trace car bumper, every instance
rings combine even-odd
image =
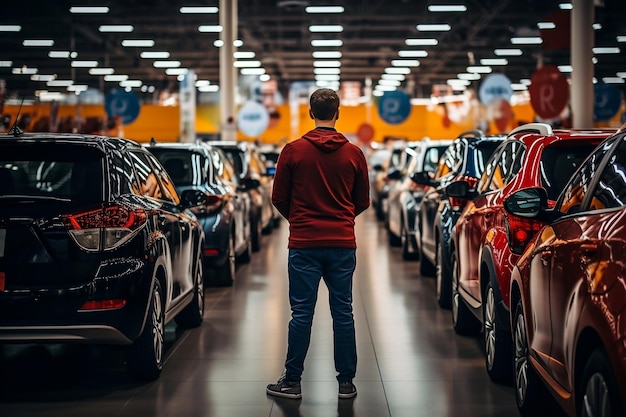
[[[0,341],[17,343],[32,342],[83,342],[103,344],[129,344],[139,336],[144,325],[152,280],[152,271],[147,271],[143,262],[135,258],[126,258],[113,261],[103,261],[95,277],[80,284],[31,289],[25,287],[6,290],[0,293]],[[118,308],[104,309],[83,309],[85,302],[102,300],[125,300],[124,306]]]
[[[226,221],[225,217],[219,214],[209,216],[204,216],[199,218],[201,224],[205,235],[203,250],[203,262],[205,267],[212,268],[223,264],[227,260],[228,254],[231,222]]]

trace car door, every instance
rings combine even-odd
[[[180,209],[180,200],[172,182],[163,168],[155,157],[146,152],[130,152],[143,195],[154,201],[157,213],[157,221],[158,227],[168,241],[171,270],[171,280],[168,284],[168,292],[171,296],[172,304],[176,304],[180,298],[193,289],[192,272],[193,261],[192,256],[192,224],[193,219],[190,215]]]
[[[568,215],[553,224],[551,228],[554,235],[550,243],[541,248],[537,255],[543,267],[542,272],[549,271],[549,276],[540,275],[535,278],[544,281],[542,291],[550,291],[547,306],[541,306],[542,310],[549,308],[550,338],[550,344],[548,369],[558,383],[570,390],[569,381],[574,380],[568,376],[568,358],[571,354],[572,336],[576,332],[577,320],[572,320],[575,316],[577,292],[585,292],[603,294],[601,285],[605,271],[609,269],[615,255],[611,256],[610,243],[613,237],[608,234],[613,228],[605,226],[615,221],[616,210],[620,210],[626,200],[626,142],[622,139],[613,154],[609,155],[611,151],[607,146],[599,147],[572,178],[561,201],[557,207],[560,212],[566,208]],[[579,208],[572,208],[577,205],[572,200],[581,201]],[[618,248],[616,254],[620,258],[623,253]],[[623,241],[623,235],[616,240]]]

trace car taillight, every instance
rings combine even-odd
[[[509,246],[512,252],[517,254],[521,254],[534,234],[540,230],[544,224],[536,220],[528,219],[512,215],[508,215],[506,219],[507,221],[507,228],[509,239]]]
[[[199,202],[200,203],[189,208],[194,214],[198,215],[210,213],[217,211],[223,206],[224,197],[220,195],[205,194]]]
[[[122,205],[111,205],[97,209],[61,216],[65,226],[76,243],[83,249],[89,251],[111,250],[119,246],[134,236],[141,227],[146,223],[147,217],[145,210],[132,208]]]
[[[467,203],[467,199],[460,198],[456,197],[449,197],[449,201],[451,206],[454,210],[459,210],[463,208]],[[478,179],[472,176],[461,176],[456,180],[463,180],[467,182],[470,186],[470,188],[475,188],[478,182]]]
[[[88,301],[83,304],[79,309],[79,311],[109,310],[118,309],[123,308],[126,304],[126,300],[122,299],[111,299],[107,300],[102,300]]]

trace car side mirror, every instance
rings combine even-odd
[[[423,172],[415,172],[410,174],[409,177],[411,180],[417,184],[421,185],[432,186],[434,187],[438,185],[438,181],[435,180],[431,177],[431,173],[430,173],[426,171],[421,171]]]
[[[206,199],[206,195],[203,191],[192,189],[187,189],[181,193],[181,205],[185,208],[196,207],[204,204]]]
[[[402,171],[396,168],[393,168],[389,170],[386,177],[388,178],[386,179],[396,180],[400,180],[402,177]]]
[[[504,208],[510,213],[520,217],[529,218],[535,218],[544,210],[548,209],[548,200],[546,191],[542,188],[529,188],[525,189],[522,189],[515,192],[504,200]]]
[[[477,195],[476,190],[470,186],[469,182],[462,180],[458,180],[460,181],[455,181],[449,184],[445,189],[446,194],[450,197],[460,198],[467,199],[471,199]]]

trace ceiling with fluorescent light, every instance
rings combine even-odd
[[[314,80],[313,51],[337,51],[341,53],[340,62],[340,80],[364,82],[369,79],[374,87],[394,61],[402,58],[399,51],[422,51],[418,66],[411,66],[399,85],[414,97],[429,97],[434,86],[441,85],[468,72],[467,67],[481,65],[481,59],[505,58],[508,65],[491,65],[491,71],[505,74],[514,84],[529,79],[539,65],[569,65],[568,12],[558,8],[563,1],[541,0],[342,0],[238,0],[238,37],[243,43],[237,51],[254,53],[254,57],[240,60],[257,60],[269,76],[278,81],[280,91],[286,94],[292,82]],[[142,52],[170,52],[169,60],[179,61],[181,68],[193,69],[205,84],[219,85],[219,49],[213,44],[221,35],[217,32],[199,32],[199,26],[219,24],[219,14],[182,14],[179,9],[184,6],[219,6],[219,0],[84,0],[80,1],[18,0],[5,7],[0,16],[0,25],[20,25],[20,32],[0,31],[0,80],[5,80],[7,98],[32,97],[36,90],[67,92],[67,83],[46,84],[47,77],[97,89],[105,93],[119,86],[117,81],[104,81],[104,75],[90,75],[88,66],[96,64],[96,68],[113,68],[113,75],[126,75],[149,91],[176,90],[176,75],[166,75],[167,68],[155,67],[160,59],[140,57]],[[626,74],[626,28],[623,24],[626,8],[625,0],[595,0],[595,46],[619,48],[619,54],[596,54],[595,78],[611,77],[616,81]],[[107,14],[71,14],[70,6],[104,6],[110,8]],[[308,14],[305,7],[323,5],[343,6],[343,13]],[[428,6],[444,4],[466,5],[466,12],[430,12]],[[344,31],[336,33],[311,33],[310,25],[341,25]],[[133,31],[125,33],[100,32],[101,25],[132,25]],[[542,36],[542,44],[520,45],[512,44],[511,38]],[[336,47],[312,47],[311,41],[321,39],[340,39],[343,45]],[[417,46],[407,45],[407,39],[436,38],[436,45]],[[122,46],[123,40],[155,40],[152,47]],[[448,24],[449,31],[419,31],[417,25]],[[53,40],[54,46],[22,46],[26,40]],[[495,50],[520,48],[521,56],[497,56]],[[49,58],[51,51],[77,52],[77,57]],[[539,22],[556,24],[552,29],[538,29]],[[480,75],[469,83],[476,88],[480,82]]]

